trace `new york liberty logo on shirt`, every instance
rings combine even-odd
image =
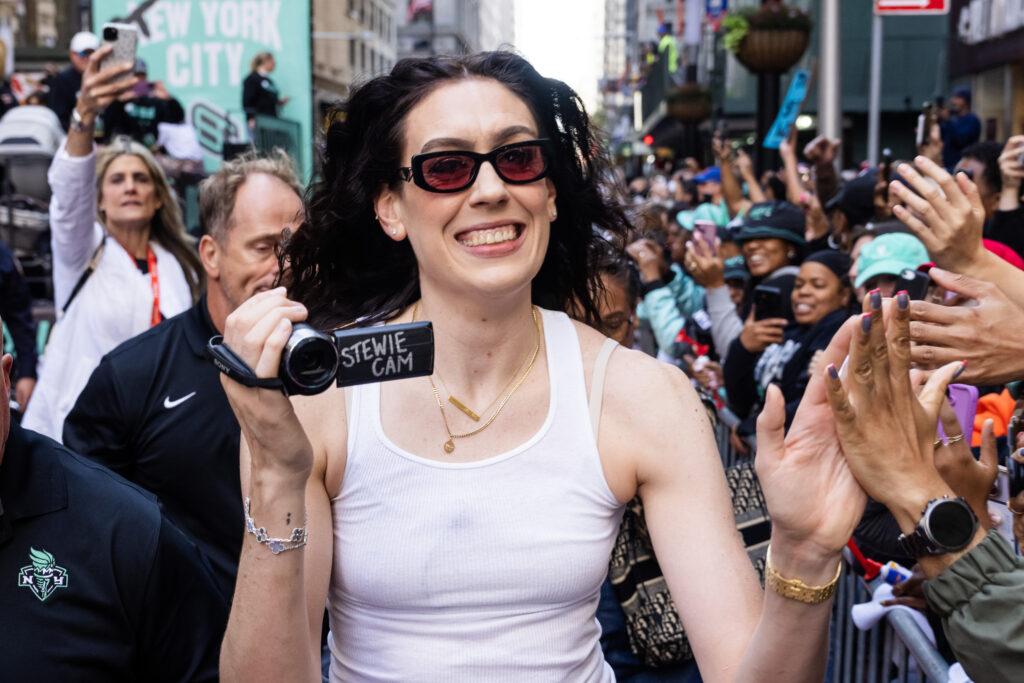
[[[18,586],[29,588],[40,601],[45,601],[58,588],[68,587],[68,572],[63,568],[56,565],[54,556],[47,551],[30,548],[29,556],[32,564],[21,568],[18,578]]]

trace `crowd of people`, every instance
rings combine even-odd
[[[353,89],[324,135],[319,178],[303,189],[284,154],[243,156],[225,163],[200,186],[201,239],[188,236],[167,176],[146,145],[123,137],[96,141],[95,124],[136,92],[144,65],[100,64],[111,48],[94,45],[80,66],[81,82],[49,174],[55,305],[61,311],[20,425],[0,408],[0,572],[8,574],[0,653],[6,671],[47,680],[293,680],[822,681],[826,675],[832,602],[848,541],[873,561],[898,561],[928,579],[896,600],[923,605],[941,621],[951,655],[978,683],[1018,680],[1024,671],[1023,562],[1011,544],[1024,542],[1024,493],[1002,498],[1001,521],[988,504],[1000,464],[1024,463],[1016,428],[1024,360],[1013,331],[1024,316],[1024,136],[951,150],[941,123],[913,159],[838,175],[840,141],[818,138],[799,151],[793,137],[781,146],[782,168],[758,178],[745,151],[716,138],[710,167],[689,158],[675,169],[622,178],[575,93],[509,51],[409,60]],[[297,322],[327,331],[425,321],[433,324],[433,368],[429,375],[289,397],[271,385]],[[721,429],[746,469],[769,517],[767,556],[755,563],[735,527],[736,492],[715,437]],[[659,640],[620,583],[625,555],[644,562],[644,581],[664,587],[656,626],[676,640]],[[285,103],[271,80],[273,56],[258,55],[246,85],[255,115]],[[230,376],[206,357],[216,335],[235,366]],[[11,393],[12,358],[3,357],[4,389]]]

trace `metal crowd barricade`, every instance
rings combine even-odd
[[[840,580],[833,611],[831,640],[832,644],[831,679],[832,683],[888,683],[892,681],[918,683],[929,681],[937,683],[949,683],[949,665],[910,615],[900,610],[890,610],[874,628],[862,631],[855,626],[850,616],[853,605],[871,600],[873,591],[881,582],[880,577],[867,582],[852,571],[852,558],[844,551],[844,573]]]
[[[880,577],[868,582],[852,570],[854,561],[848,551],[844,551],[844,569],[837,591],[833,611],[830,641],[832,650],[831,664],[828,681],[832,683],[924,683],[928,681],[939,683],[949,683],[949,665],[910,615],[900,610],[892,610],[872,629],[861,631],[854,624],[850,615],[853,605],[870,601],[874,590],[881,582]],[[730,444],[730,427],[723,419],[715,427],[715,435],[723,465],[727,468],[752,459],[753,455],[740,456]]]

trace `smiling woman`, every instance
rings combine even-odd
[[[221,662],[222,681],[319,680],[319,634],[325,601],[330,615],[331,680],[473,681],[562,680],[608,683],[615,678],[602,657],[594,611],[625,502],[640,494],[659,559],[706,680],[757,680],[768,670],[776,682],[821,680],[829,615],[828,590],[813,591],[809,602],[763,593],[738,537],[712,430],[692,386],[678,370],[613,342],[564,313],[569,308],[600,326],[601,268],[594,257],[605,236],[622,237],[629,224],[598,188],[606,162],[577,96],[563,83],[543,77],[514,53],[494,52],[463,57],[400,61],[391,73],[356,88],[327,133],[322,180],[313,190],[309,221],[284,249],[293,279],[289,289],[257,293],[228,318],[223,341],[261,377],[275,375],[293,323],[307,318],[321,328],[431,320],[435,337],[434,374],[293,399],[224,379],[225,390],[242,427],[241,473],[248,527]],[[817,586],[833,580],[839,552],[856,522],[856,504],[823,504],[857,496],[840,478],[773,506],[773,561],[780,572]],[[709,556],[729,582],[728,591],[706,591],[705,566]],[[781,477],[788,485],[836,466],[820,458],[796,475]]]

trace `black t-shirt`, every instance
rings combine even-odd
[[[50,88],[49,97],[49,106],[56,114],[64,130],[68,131],[71,113],[77,102],[81,85],[82,76],[72,65],[59,72],[47,82]]]
[[[159,140],[159,123],[177,124],[183,122],[185,117],[183,107],[177,99],[162,99],[149,95],[132,98],[126,102],[114,102],[103,111],[103,133],[105,142],[119,135],[126,135],[148,147],[152,147]]]
[[[239,473],[239,426],[224,394],[217,369],[203,355],[207,340],[218,333],[210,321],[204,297],[190,309],[121,344],[101,360],[65,421],[62,440],[69,448],[112,469],[130,481],[157,495],[170,519],[190,537],[210,559],[220,590],[229,597],[233,594],[244,528]]]
[[[136,681],[216,681],[220,641],[227,623],[227,603],[215,584],[208,564],[193,543],[163,516],[153,497],[100,466],[72,453],[52,440],[12,424],[0,469],[0,603],[0,679],[7,681],[65,681],[114,683]]]
[[[253,70],[245,79],[243,83],[243,108],[248,117],[258,114],[276,117],[278,104],[280,97],[278,90],[269,76],[264,76]]]

